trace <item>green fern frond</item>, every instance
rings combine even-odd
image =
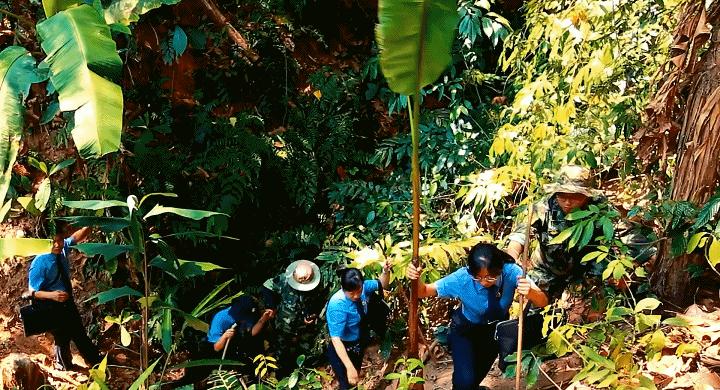
[[[703,205],[698,214],[697,220],[695,222],[692,227],[692,230],[696,230],[700,228],[714,219],[720,211],[720,191],[713,196],[709,199],[707,203]]]
[[[208,383],[211,385],[210,390],[235,390],[246,389],[239,377],[238,374],[233,371],[214,371],[208,379]]]

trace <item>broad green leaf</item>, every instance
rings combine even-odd
[[[29,164],[30,165],[46,174],[48,173],[47,164],[44,162],[40,161],[35,158],[31,156],[29,156],[27,160]]]
[[[690,325],[690,323],[686,320],[680,317],[672,317],[666,319],[662,321],[663,324],[673,326],[677,326],[686,327]]]
[[[50,197],[51,191],[51,186],[49,177],[45,177],[40,183],[37,191],[35,195],[35,205],[36,209],[40,211],[44,211],[46,207]]]
[[[166,213],[170,213],[195,220],[198,220],[218,215],[228,216],[227,214],[216,212],[201,210],[179,208],[160,206],[162,205],[157,205],[142,218],[145,219],[150,217]]]
[[[61,11],[65,10],[69,8],[78,4],[81,0],[42,0],[43,8],[45,12],[46,17],[49,18]]]
[[[53,166],[50,170],[48,174],[48,176],[50,176],[58,172],[63,169],[68,167],[73,164],[76,160],[74,158],[70,158],[63,161]]]
[[[79,209],[94,210],[98,210],[107,208],[112,207],[127,207],[127,203],[125,201],[115,200],[87,200],[85,201],[63,201],[63,205],[67,207]]]
[[[716,267],[720,261],[720,241],[714,238],[709,247],[707,259],[712,267]]]
[[[160,196],[177,198],[178,196],[177,194],[171,193],[150,193],[143,196],[137,206],[139,209],[145,201],[147,199],[154,196]]]
[[[17,200],[25,210],[26,210],[32,215],[39,215],[40,211],[35,207],[35,201],[33,197],[18,197]],[[5,203],[10,205],[10,202]]]
[[[96,227],[107,233],[119,231],[129,226],[129,222],[126,218],[106,217],[78,216],[72,217],[57,217],[56,219],[69,222],[72,226],[79,227],[84,227],[88,226],[92,227]]]
[[[48,106],[43,113],[40,119],[40,124],[43,125],[50,123],[61,111],[59,106],[59,102],[53,100]]]
[[[17,256],[23,257],[49,253],[52,246],[52,241],[48,239],[26,238],[0,238],[0,261],[10,257]]]
[[[559,244],[565,241],[573,234],[574,228],[573,226],[573,228],[569,228],[564,230],[561,232],[548,243],[551,245]]]
[[[169,353],[172,347],[172,313],[170,309],[164,309],[163,311],[161,327],[162,345],[166,353]]]
[[[180,273],[186,277],[191,277],[204,275],[207,272],[215,270],[223,269],[227,269],[226,267],[222,267],[213,263],[192,261],[184,260],[180,259]]]
[[[105,243],[83,243],[72,246],[76,249],[88,256],[102,255],[107,261],[114,258],[121,254],[132,250],[134,246],[128,245],[120,245]]]
[[[234,279],[231,279],[219,285],[212,291],[200,302],[196,306],[191,312],[190,314],[197,317],[201,316],[203,313],[203,311],[206,307],[217,295],[221,291],[231,283]]]
[[[127,286],[122,286],[124,287],[114,288],[94,295],[85,300],[85,302],[89,301],[96,298],[98,299],[98,304],[103,304],[112,301],[121,297],[130,296],[143,297],[143,294],[134,289]]]
[[[24,125],[24,101],[29,94],[30,85],[44,80],[36,70],[36,61],[26,49],[18,46],[9,46],[0,53],[0,204],[4,204],[9,187],[13,169],[18,153]]]
[[[578,243],[578,248],[580,249],[585,247],[590,241],[593,237],[594,229],[594,224],[591,222],[589,222],[584,225],[584,229],[583,230],[582,235]]]
[[[131,335],[123,325],[120,325],[121,335],[121,341],[122,345],[126,347],[130,345],[131,341]]]
[[[183,313],[183,316],[188,326],[192,327],[192,328],[201,332],[206,333],[208,332],[209,326],[207,323],[199,319],[198,318],[187,313]]]
[[[600,366],[613,370],[615,369],[615,363],[607,358],[599,354],[594,350],[584,345],[580,345],[580,347],[587,358],[588,358]]]
[[[380,0],[378,6],[378,15],[379,23],[376,27],[376,36],[380,51],[380,65],[390,87],[394,92],[404,95],[415,95],[423,87],[434,82],[447,68],[451,61],[451,50],[458,22],[457,3],[452,0]]]
[[[601,380],[607,376],[610,372],[608,369],[598,369],[597,371],[593,371],[588,374],[586,381],[587,379],[588,383],[592,384]]]
[[[614,227],[610,219],[606,217],[601,217],[601,221],[603,232],[604,237],[609,241],[613,238],[614,234]]]
[[[695,342],[691,342],[693,343],[681,343],[678,347],[676,351],[676,355],[681,356],[685,354],[694,354],[698,352],[702,349],[702,347],[699,343]]]
[[[172,44],[175,51],[176,58],[182,56],[187,48],[187,36],[183,29],[179,26],[176,26],[173,33],[173,37]]]
[[[599,388],[605,388],[616,382],[618,379],[618,375],[616,374],[610,374],[601,382],[596,386]]]
[[[59,93],[60,110],[65,111],[75,111],[75,126],[71,132],[79,153],[85,158],[98,157],[119,149],[122,125],[123,99],[120,86],[102,77],[117,79],[121,72],[122,62],[116,51],[116,46],[111,37],[110,29],[94,8],[88,5],[81,5],[58,13],[37,25],[37,30],[43,50],[48,54],[45,61],[50,66],[52,83]]]
[[[165,4],[170,5],[179,3],[181,0],[114,0],[104,11],[105,20],[108,25],[119,24],[126,26],[139,20],[139,16],[151,10],[159,7]]]
[[[153,372],[155,367],[158,363],[160,361],[160,357],[142,373],[131,385],[128,389],[129,390],[136,390],[140,389],[140,388]]]
[[[688,241],[688,245],[686,250],[686,254],[689,254],[693,252],[697,247],[700,240],[706,233],[704,232],[700,232],[691,236]]]
[[[660,306],[661,302],[658,300],[654,298],[645,298],[638,302],[635,308],[635,312],[638,313],[642,312],[644,310],[654,310],[658,307]]]
[[[565,216],[565,220],[571,221],[585,218],[595,213],[592,212],[594,211],[586,210],[580,210],[573,212]]]

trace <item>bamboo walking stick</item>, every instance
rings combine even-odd
[[[226,355],[227,350],[232,337],[230,337],[226,342],[224,347],[223,352],[221,359],[222,360],[224,360]],[[234,323],[230,329],[235,329],[237,325],[237,323]],[[219,367],[219,371],[223,370],[222,369],[222,363],[220,363]]]
[[[525,296],[521,294],[519,298],[519,303],[518,332],[517,341],[516,360],[515,389],[520,390],[521,375],[522,369],[522,352],[525,304],[526,306]],[[525,243],[522,256],[521,266],[523,278],[527,277],[527,259],[529,254],[530,240],[530,232],[534,208],[532,202],[530,202],[526,229],[525,234]]]

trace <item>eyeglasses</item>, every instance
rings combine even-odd
[[[493,283],[498,280],[499,276],[495,276],[487,275],[482,277],[478,277],[471,275],[471,278],[476,281],[481,282]]]

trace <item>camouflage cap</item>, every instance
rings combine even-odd
[[[576,165],[566,165],[560,168],[555,178],[555,182],[544,186],[546,194],[551,195],[559,192],[570,193],[577,193],[585,195],[589,197],[593,197],[601,195],[602,191],[594,189],[593,181],[589,169]]]
[[[285,272],[285,277],[289,286],[298,291],[309,291],[318,286],[321,280],[321,275],[319,267],[313,262],[306,260],[297,260],[288,266]],[[300,272],[296,272],[296,271],[300,265]]]

